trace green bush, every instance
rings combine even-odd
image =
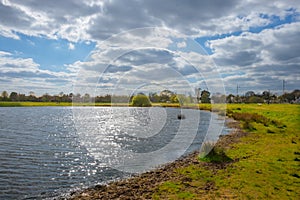
[[[151,104],[148,97],[147,96],[142,94],[139,94],[135,96],[132,99],[132,106],[143,107],[147,107],[151,106]]]
[[[200,160],[205,162],[220,163],[224,163],[233,161],[232,159],[225,154],[224,150],[219,148],[213,147],[209,153],[203,157],[202,158],[200,154]]]

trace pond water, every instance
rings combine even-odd
[[[181,156],[199,149],[208,132],[208,137],[216,138],[220,133],[225,135],[228,130],[223,128],[223,122],[215,114],[203,111],[187,109],[157,108],[99,107],[19,107],[11,108],[0,108],[0,199],[37,199],[54,198],[71,191],[107,182],[113,180],[126,177],[133,173],[140,173],[177,159]],[[187,117],[183,120],[177,119],[177,114],[183,114]]]

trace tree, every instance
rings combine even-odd
[[[224,95],[219,94],[218,95],[214,95],[211,97],[211,101],[212,99],[214,103],[226,103],[226,95],[222,94]]]
[[[74,95],[73,93],[72,101],[75,102],[81,102],[81,94],[79,93],[78,93]]]
[[[10,101],[18,101],[19,100],[18,95],[19,94],[15,92],[11,92],[10,96],[8,97],[12,100]]]
[[[44,102],[49,102],[51,98],[51,96],[47,93],[46,93],[42,96],[41,100]]]
[[[96,96],[95,98],[95,102],[100,103],[98,102],[105,103],[111,103],[112,102],[112,98],[111,95],[107,94],[104,96]]]
[[[252,96],[248,99],[248,103],[263,103],[264,102],[263,98],[262,98],[258,96]]]
[[[255,95],[256,94],[252,91],[249,91],[245,93],[245,97],[248,98]]]
[[[29,95],[27,98],[28,101],[37,101],[37,97],[36,97],[34,92],[32,90],[31,92],[30,90]]]
[[[90,95],[88,93],[85,93],[84,97],[83,95],[83,101],[85,102],[89,102],[90,100]]]
[[[18,100],[21,101],[26,101],[26,95],[24,94],[18,94]]]
[[[164,90],[160,92],[160,102],[170,102],[170,99],[173,94],[174,96],[174,92],[173,92],[169,90]]]
[[[29,96],[35,96],[35,93],[32,91],[30,91],[29,94]]]
[[[160,97],[160,102],[170,102],[170,97],[172,97],[165,94],[161,94]]]
[[[270,101],[271,93],[268,91],[264,91],[262,94],[262,97],[269,105]]]
[[[195,88],[195,93],[197,101],[197,103],[200,102],[200,94],[201,88]]]
[[[155,102],[156,103],[160,101],[160,97],[157,93],[153,92],[155,93],[150,92],[149,94],[149,98],[151,102]]]
[[[145,95],[139,94],[135,96],[132,99],[132,104],[133,106],[142,107],[147,107],[151,106],[151,104],[148,97]]]
[[[111,103],[129,103],[130,101],[130,97],[126,95],[113,95],[111,98]]]
[[[178,94],[176,95],[177,97],[178,102],[180,105],[184,105],[186,102],[187,104],[186,97],[184,94]]]
[[[294,99],[295,101],[295,97],[293,93],[286,93],[281,96],[280,97],[281,101],[284,102],[291,103]]]
[[[234,103],[235,96],[233,94],[229,94],[226,98],[227,103]]]
[[[7,91],[3,91],[1,95],[2,96],[2,100],[5,101],[9,100],[8,99],[8,95]]]
[[[170,98],[171,103],[179,103],[179,101],[177,97],[177,95],[173,94]]]
[[[201,93],[201,103],[211,103],[210,94],[210,92],[206,90],[203,90]]]
[[[169,90],[163,90],[162,92],[161,90],[160,96],[164,96],[163,95],[171,97],[171,96],[175,93]]]
[[[296,99],[300,98],[300,90],[297,89],[292,92],[292,93],[295,97],[295,99]]]

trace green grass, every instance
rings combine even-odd
[[[179,199],[182,192],[189,194],[190,199],[229,199],[233,198],[240,199],[298,199],[300,195],[300,127],[300,105],[281,104],[271,105],[243,104],[229,104],[227,107],[227,114],[237,120],[241,120],[241,127],[250,133],[246,136],[241,138],[239,142],[232,144],[229,148],[219,149],[210,154],[205,157],[200,159],[202,163],[235,161],[226,166],[216,170],[204,165],[191,165],[177,170],[175,176],[184,179],[191,180],[188,183],[172,181],[159,185],[157,191],[152,197],[167,199]],[[214,187],[208,190],[204,189],[209,182]]]
[[[196,195],[188,191],[182,191],[184,190],[184,186],[178,182],[179,183],[169,182],[167,181],[162,184],[157,193],[153,195],[153,199],[190,199],[194,199]],[[164,194],[168,194],[166,196],[162,195]]]

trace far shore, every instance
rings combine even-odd
[[[75,107],[86,106],[95,107],[93,106],[100,107],[134,107],[128,103],[105,103],[85,102],[18,102],[4,101],[0,101],[0,107],[43,107],[50,106],[48,107],[55,106],[73,106]],[[152,103],[151,106],[154,107],[164,107],[185,108],[199,108],[205,110],[210,110],[211,108],[211,104],[189,104],[181,105],[178,103]]]

